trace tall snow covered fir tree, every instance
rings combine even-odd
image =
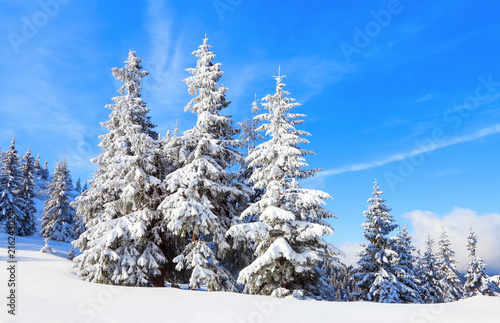
[[[72,225],[74,214],[74,210],[70,203],[68,194],[70,190],[68,183],[68,179],[70,176],[66,161],[64,160],[57,163],[52,179],[49,185],[49,199],[45,201],[42,222],[42,229],[41,233],[43,238],[50,240],[66,242],[72,241]]]
[[[276,93],[265,97],[264,107],[269,111],[256,117],[256,121],[267,121],[256,130],[265,132],[271,139],[258,145],[249,155],[246,160],[250,167],[255,167],[250,179],[255,189],[266,189],[265,193],[260,200],[250,205],[241,215],[242,220],[251,217],[259,218],[257,222],[235,224],[228,232],[236,244],[255,243],[255,260],[240,272],[238,282],[245,285],[245,291],[252,294],[272,295],[278,297],[284,297],[291,294],[297,298],[311,297],[321,299],[333,299],[334,295],[318,265],[321,261],[330,260],[337,263],[336,257],[340,252],[321,237],[333,233],[333,228],[323,220],[336,216],[324,208],[324,201],[332,197],[323,191],[301,188],[298,180],[312,177],[319,169],[303,170],[307,165],[304,157],[312,152],[298,146],[310,142],[303,137],[311,134],[294,128],[303,122],[304,114],[290,113],[291,109],[298,106],[294,99],[286,97],[289,93],[283,89],[282,76],[278,74],[276,78]]]
[[[34,180],[35,176],[35,164],[34,159],[31,155],[29,147],[23,159],[24,162],[20,165],[21,177],[21,184],[20,195],[24,202],[22,209],[24,213],[24,217],[21,221],[19,235],[23,236],[33,235],[36,230],[35,219],[36,209],[34,201],[35,193],[35,184]]]
[[[441,280],[444,276],[441,270],[441,264],[439,263],[438,256],[434,250],[435,242],[429,235],[426,241],[426,246],[424,254],[418,260],[418,268],[420,283],[420,291],[422,299],[425,303],[440,303],[444,302],[444,292],[443,287],[441,284]]]
[[[188,286],[192,289],[197,289],[202,284],[206,284],[208,290],[235,290],[229,274],[218,262],[229,252],[229,245],[225,236],[226,231],[235,221],[238,208],[238,201],[245,198],[244,193],[234,185],[236,176],[230,172],[231,165],[241,163],[244,157],[234,148],[239,146],[239,141],[233,138],[238,133],[232,125],[233,121],[230,117],[219,113],[230,104],[225,98],[226,86],[217,84],[224,73],[220,69],[220,63],[212,63],[215,54],[209,49],[213,46],[208,45],[208,38],[204,38],[202,45],[192,53],[198,57],[196,68],[186,69],[192,76],[184,80],[188,86],[189,93],[195,96],[184,109],[197,114],[197,121],[195,127],[184,132],[169,149],[174,158],[180,163],[180,167],[166,176],[163,185],[168,193],[160,206],[164,219],[164,226],[177,236],[186,237],[191,241],[175,259],[177,270],[187,269],[192,271]]]
[[[444,302],[450,302],[458,300],[463,297],[463,288],[456,265],[456,261],[454,257],[455,252],[451,248],[451,243],[444,228],[442,228],[438,242],[438,250],[437,254],[442,276],[440,283],[444,293]]]
[[[159,169],[156,163],[158,151],[156,142],[157,134],[148,114],[149,110],[141,97],[141,82],[148,72],[142,70],[141,61],[136,55],[135,51],[130,51],[123,68],[112,68],[113,76],[124,84],[118,91],[122,96],[114,97],[115,104],[105,106],[112,110],[108,121],[102,123],[110,132],[100,136],[102,152],[92,162],[98,166],[89,188],[76,198],[77,214],[83,217],[86,229],[73,244],[84,253],[74,259],[78,276],[87,281],[109,284],[136,286],[150,286],[154,284],[164,286],[161,269],[166,260],[162,252],[154,241],[162,239],[150,230],[159,216],[157,208],[160,201],[157,192],[160,181],[158,177]]]
[[[360,292],[355,293],[355,296],[363,300],[387,303],[419,302],[418,291],[415,290],[411,278],[408,281],[406,275],[403,271],[405,266],[400,264],[400,260],[397,250],[396,242],[388,236],[399,225],[392,223],[395,221],[391,214],[389,213],[391,209],[385,204],[385,200],[380,197],[383,193],[378,186],[377,180],[375,181],[373,197],[368,200],[370,204],[364,214],[366,220],[362,225],[364,229],[364,236],[369,242],[362,244],[363,250],[357,254],[360,258],[358,262],[358,267],[353,277],[357,283]],[[400,259],[404,262],[408,259]]]
[[[22,187],[22,174],[19,168],[20,158],[15,148],[15,137],[14,135],[10,146],[3,156],[2,161],[2,165],[0,171],[0,223],[5,232],[9,232],[11,234],[18,235],[25,230],[21,227],[25,214],[23,210],[24,204],[24,200],[19,194]]]
[[[474,296],[478,294],[489,295],[494,295],[491,286],[487,280],[487,276],[485,270],[485,265],[482,259],[476,255],[476,250],[477,238],[471,227],[470,232],[468,237],[468,241],[467,248],[470,252],[469,256],[471,259],[469,263],[466,268],[466,273],[465,277],[466,281],[464,287],[464,297],[470,297]]]

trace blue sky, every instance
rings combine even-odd
[[[318,155],[307,158],[312,167],[320,167],[326,171],[303,184],[324,190],[335,198],[327,206],[339,216],[333,223],[337,234],[329,240],[349,251],[363,239],[360,224],[376,177],[398,223],[409,225],[418,244],[441,223],[452,233],[456,250],[465,248],[468,227],[478,227],[479,248],[483,236],[483,257],[495,271],[500,271],[500,257],[495,255],[500,243],[494,234],[500,230],[499,200],[500,120],[499,5],[489,1],[442,1],[434,3],[406,0],[396,1],[330,2],[221,0],[213,1],[97,1],[44,0],[38,1],[0,1],[0,44],[2,51],[0,89],[0,144],[5,150],[13,134],[17,136],[19,152],[23,153],[29,146],[53,167],[63,155],[68,159],[74,177],[90,179],[93,167],[88,161],[99,153],[97,137],[103,130],[98,123],[106,120],[110,111],[105,108],[121,85],[111,75],[111,67],[122,67],[129,49],[134,48],[150,74],[144,84],[143,95],[160,132],[165,133],[178,120],[182,131],[194,126],[194,115],[182,112],[190,97],[182,80],[190,75],[184,69],[195,66],[196,59],[192,54],[206,33],[225,74],[221,81],[229,88],[226,96],[233,102],[226,111],[238,121],[249,115],[255,92],[260,99],[275,90],[274,78],[280,65],[290,95],[303,105],[296,110],[307,115],[303,128],[313,134],[309,148]]]

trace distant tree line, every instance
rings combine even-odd
[[[359,259],[356,268],[343,266],[339,268],[327,263],[323,265],[330,283],[336,290],[337,300],[348,301],[360,300],[387,303],[437,303],[450,302],[480,294],[493,296],[498,289],[496,285],[488,281],[483,260],[476,255],[476,236],[471,228],[467,248],[470,253],[471,260],[466,269],[465,280],[461,278],[456,266],[456,262],[446,230],[442,228],[436,250],[434,239],[428,236],[423,254],[412,245],[412,241],[405,226],[399,228],[399,233],[394,237],[388,236],[398,227],[390,213],[390,208],[385,204],[385,200],[381,198],[382,192],[375,181],[373,197],[368,200],[370,204],[365,212],[364,233],[367,242],[362,244],[363,250],[358,253]]]
[[[32,158],[30,147],[21,159],[15,147],[16,142],[14,136],[8,150],[4,152],[0,151],[0,225],[4,231],[20,236],[29,236],[37,233],[36,217],[37,211],[34,199],[38,198],[45,200],[40,234],[47,242],[51,240],[69,242],[78,237],[84,230],[84,225],[81,217],[76,216],[74,208],[69,204],[70,198],[82,193],[81,179],[78,179],[75,188],[72,183],[71,175],[65,160],[60,161],[56,166],[54,174],[50,176],[47,160],[43,167],[40,164],[40,156]],[[47,244],[43,251],[51,251]]]

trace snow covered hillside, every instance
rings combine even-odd
[[[21,322],[60,323],[83,322],[228,322],[234,323],[253,322],[443,322],[498,322],[500,315],[500,297],[478,296],[452,303],[428,305],[398,304],[384,304],[365,302],[336,302],[302,301],[294,299],[281,299],[264,296],[254,296],[223,292],[213,292],[191,291],[168,288],[121,287],[95,284],[82,281],[76,277],[70,261],[64,258],[69,250],[71,244],[50,242],[57,255],[38,253],[44,242],[40,237],[17,237],[17,258],[18,262],[17,281],[17,313],[15,317],[7,314],[7,307],[4,305],[0,315],[0,323]],[[0,261],[7,261],[6,235],[0,233]],[[7,295],[7,270],[1,270],[2,294]]]

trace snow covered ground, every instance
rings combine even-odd
[[[17,316],[7,314],[8,307],[4,304],[0,313],[0,323],[18,322],[37,323],[107,322],[219,322],[244,323],[271,322],[415,322],[500,322],[500,297],[479,296],[453,303],[430,305],[413,305],[403,304],[393,305],[357,302],[348,303],[336,302],[301,301],[293,299],[284,299],[219,292],[188,291],[171,288],[154,288],[120,287],[94,284],[81,281],[76,277],[70,261],[64,258],[70,248],[70,244],[50,242],[57,255],[38,253],[44,242],[40,237],[17,238]],[[6,234],[0,234],[0,259],[3,263],[4,269],[0,270],[1,295],[7,295],[7,265]]]

